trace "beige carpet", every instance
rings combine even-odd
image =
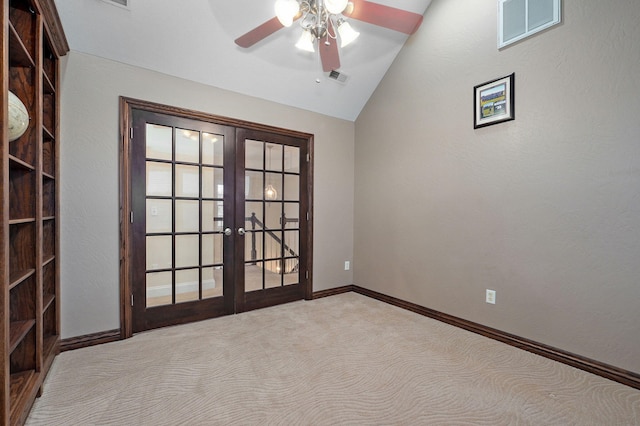
[[[63,353],[55,361],[43,395],[36,403],[26,425],[40,425],[418,425],[640,425],[640,391],[354,293],[349,293],[312,301],[303,301],[262,310],[144,333],[127,340]]]

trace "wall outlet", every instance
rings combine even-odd
[[[486,303],[493,304],[497,303],[496,302],[496,290],[486,289]]]
[[[346,271],[350,270],[350,263],[349,261],[345,261],[344,266],[344,270]]]

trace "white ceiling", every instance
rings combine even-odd
[[[109,0],[55,0],[67,39],[72,50],[86,53],[221,88],[351,121],[355,120],[407,39],[404,34],[351,19],[351,26],[362,34],[354,43],[340,50],[341,69],[337,70],[349,78],[344,84],[330,79],[323,73],[318,55],[300,51],[293,46],[302,31],[297,24],[279,31],[248,49],[240,48],[234,43],[235,39],[274,16],[273,6],[276,0],[129,0],[129,9],[113,5]],[[431,0],[376,0],[375,2],[421,14],[425,12]]]

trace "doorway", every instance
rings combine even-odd
[[[311,135],[122,98],[123,140],[121,184],[123,215],[121,274],[123,336],[127,337],[135,332],[246,311],[311,297],[311,175]]]

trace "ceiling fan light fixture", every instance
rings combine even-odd
[[[298,13],[300,7],[297,0],[276,0],[275,5],[275,9],[276,15],[281,24],[286,27],[290,27],[292,24],[295,17]]]
[[[354,41],[359,37],[360,33],[356,31],[351,27],[349,23],[341,19],[338,23],[338,31],[340,36],[341,42],[341,47],[345,47]]]
[[[300,38],[295,46],[299,49],[305,51],[313,53],[315,51],[314,47],[314,43],[315,39],[312,33],[308,30],[304,30]]]
[[[340,14],[345,10],[348,4],[348,0],[325,0],[324,4],[327,10],[330,14],[336,14],[334,15]]]

